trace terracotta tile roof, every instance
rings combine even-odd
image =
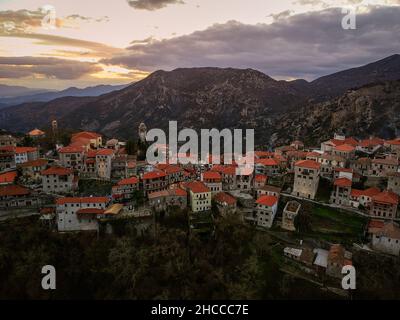
[[[321,153],[315,152],[307,152],[306,156],[309,157],[320,157],[321,155]]]
[[[400,138],[396,138],[398,139],[391,140],[387,140],[386,143],[386,144],[391,145],[400,145]]]
[[[335,139],[331,139],[326,142],[327,143],[333,146],[338,146],[346,143],[345,142],[344,140]]]
[[[13,153],[15,152],[15,148],[17,147],[14,146],[1,146],[0,149],[1,152],[8,152]]]
[[[368,228],[380,228],[384,226],[384,221],[382,220],[377,220],[371,219],[368,224]]]
[[[84,215],[87,214],[92,215],[103,214],[105,210],[104,209],[94,208],[86,208],[82,209],[79,209],[76,213],[76,214],[80,215]]]
[[[34,160],[23,163],[18,166],[22,167],[39,167],[47,165],[48,161],[49,160],[43,159],[36,159],[38,160]]]
[[[319,158],[327,160],[341,162],[345,162],[345,159],[343,157],[336,155],[325,153],[321,155],[320,154]]]
[[[101,149],[96,152],[96,156],[110,156],[114,154],[114,150],[110,149]]]
[[[351,187],[352,185],[352,181],[350,179],[343,177],[344,178],[339,178],[334,181],[334,185],[336,186],[343,187]]]
[[[278,198],[274,196],[264,195],[265,196],[261,196],[256,202],[258,204],[271,207],[275,205],[277,203],[278,199]]]
[[[255,162],[256,164],[260,164],[266,166],[278,166],[279,164],[276,160],[272,158],[267,158],[269,159],[256,159]]]
[[[144,174],[143,173],[142,179],[145,180],[149,180],[161,178],[166,177],[166,176],[165,172],[159,170],[155,170],[155,171],[148,172]]]
[[[9,183],[13,183],[15,180],[17,176],[17,172],[15,171],[11,171],[9,172],[8,172],[0,174],[0,183],[2,184]]]
[[[234,166],[224,166],[222,170],[222,174],[225,175],[229,175],[233,176],[236,175],[236,167]]]
[[[369,197],[373,197],[373,196],[378,194],[381,192],[380,189],[373,187],[365,190],[352,189],[351,194],[351,196],[356,197],[365,196]]]
[[[128,161],[127,166],[127,168],[132,169],[136,167],[136,162],[134,161]]]
[[[187,196],[187,192],[181,188],[174,188],[176,189],[171,189],[175,194],[177,196],[181,196],[185,197]]]
[[[75,140],[81,138],[92,139],[96,139],[103,136],[94,132],[82,131],[84,132],[78,132],[80,133],[73,134],[71,140]]]
[[[148,196],[149,200],[161,197],[168,197],[170,194],[168,190],[160,190],[162,191],[157,191],[149,193]]]
[[[82,138],[77,138],[73,140],[72,140],[70,144],[70,146],[79,147],[86,147],[90,145],[90,139]]]
[[[35,147],[15,147],[15,152],[16,154],[27,153],[36,152],[37,150],[37,148]]]
[[[65,198],[60,198],[56,200],[56,204],[59,205],[61,205],[71,203],[105,203],[109,202],[109,198],[107,197],[63,197]]]
[[[357,146],[359,142],[354,138],[352,137],[348,137],[350,138],[347,138],[343,141],[347,144],[355,147]]]
[[[216,194],[214,198],[215,201],[222,204],[225,203],[229,205],[235,205],[236,203],[236,199],[232,196],[224,192],[219,192],[221,193]]]
[[[257,159],[258,158],[269,158],[274,157],[274,153],[273,152],[263,151],[255,151],[254,153]]]
[[[181,172],[183,169],[177,165],[167,165],[164,169],[160,169],[162,170],[168,175],[169,175]]]
[[[268,192],[281,193],[282,188],[276,186],[270,185],[264,185],[266,186],[262,186],[259,190],[262,190]]]
[[[399,196],[391,191],[386,190],[382,192],[373,196],[372,198],[374,202],[389,204],[394,205],[398,205],[399,201]]]
[[[255,177],[255,181],[258,182],[266,182],[268,178],[266,175],[258,174]]]
[[[219,172],[215,171],[208,171],[203,173],[203,180],[215,180],[219,182],[222,178]]]
[[[187,188],[191,190],[194,193],[205,193],[210,192],[210,189],[203,183],[199,181],[192,181],[194,182],[189,182],[185,184]]]
[[[311,160],[301,160],[297,162],[296,161],[295,166],[300,167],[312,169],[320,169],[321,165],[321,164],[315,161]]]
[[[395,159],[397,158],[393,158],[387,157],[389,158],[376,158],[372,160],[372,163],[378,164],[391,165],[395,165],[393,166],[399,165],[399,160]]]
[[[379,138],[372,138],[368,139],[365,139],[360,141],[358,145],[362,147],[372,147],[385,144],[384,143],[384,140]]]
[[[34,129],[27,134],[30,136],[40,136],[45,134],[46,133],[38,129]]]
[[[84,149],[82,147],[74,146],[68,146],[61,148],[57,151],[60,153],[83,153]]]
[[[355,147],[351,145],[347,144],[341,144],[343,145],[336,146],[335,149],[336,151],[345,152],[351,152],[355,150]]]
[[[135,184],[139,183],[139,179],[136,177],[132,177],[124,179],[123,179],[118,182],[117,184],[118,186],[127,185]]]
[[[97,154],[97,150],[95,150],[89,149],[86,153],[86,157],[89,158],[95,158],[96,154]]]
[[[61,176],[73,174],[73,172],[71,169],[60,167],[53,167],[46,169],[41,172],[42,175],[57,175]]]
[[[382,236],[393,239],[399,239],[400,241],[400,229],[398,225],[392,222],[385,222],[381,228],[377,227],[371,231],[378,236]]]
[[[5,186],[0,186],[0,196],[15,196],[28,195],[32,192],[29,189],[18,185],[9,185]]]

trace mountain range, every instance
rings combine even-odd
[[[55,99],[64,97],[68,96],[73,97],[98,96],[114,91],[122,89],[128,86],[128,85],[100,85],[79,89],[81,88],[72,87],[59,91],[54,91],[42,89],[35,90],[23,87],[16,87],[10,86],[0,85],[0,108],[7,106],[16,105],[27,102],[47,102]],[[13,96],[6,96],[12,92],[16,92]],[[3,87],[3,94],[1,94],[1,87]],[[17,88],[23,88],[19,92]],[[16,93],[20,92],[19,94]]]
[[[43,89],[37,89],[29,88],[21,86],[13,86],[2,84],[0,84],[0,99],[14,98],[15,97],[26,95],[31,95],[41,93],[48,92],[51,90]]]
[[[361,137],[376,134],[389,138],[400,133],[400,124],[398,119],[400,95],[400,55],[394,55],[367,65],[325,76],[310,82],[304,80],[286,81],[277,81],[261,72],[252,69],[214,68],[189,68],[170,71],[156,71],[144,79],[119,90],[94,97],[64,97],[46,102],[29,102],[0,110],[0,127],[10,130],[25,132],[35,127],[47,127],[52,119],[57,119],[61,127],[98,131],[108,136],[125,138],[136,137],[139,123],[144,121],[148,128],[168,128],[168,120],[177,120],[179,128],[255,128],[257,144],[269,146],[287,142],[294,138],[309,139],[309,143],[317,143],[337,130],[345,130],[354,135]]]

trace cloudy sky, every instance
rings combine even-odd
[[[378,60],[400,51],[400,0],[108,0],[50,0],[46,2],[35,0],[0,0],[0,83],[40,88],[62,89],[71,86],[82,87],[99,84],[121,84],[139,80],[158,69],[170,70],[180,67],[198,67],[205,66],[254,68],[278,79],[304,78],[310,80],[333,72]],[[343,8],[356,10],[356,30],[346,30],[342,28]]]

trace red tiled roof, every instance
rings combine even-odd
[[[344,141],[345,143],[354,147],[356,147],[358,145],[358,141],[354,138],[352,137],[348,137],[350,138],[346,138]]]
[[[166,175],[163,171],[157,170],[158,171],[153,171],[145,173],[142,178],[144,180],[158,179],[159,178],[166,177]]]
[[[86,153],[86,157],[89,158],[95,158],[96,154],[97,154],[97,150],[95,150],[89,149]]]
[[[22,164],[19,165],[22,167],[39,167],[47,165],[48,161],[49,160],[43,159],[36,159],[38,160],[34,160],[26,162]]]
[[[264,195],[265,196],[261,196],[256,202],[258,204],[260,204],[266,206],[270,206],[270,207],[276,204],[278,200],[278,198],[274,196]]]
[[[389,158],[376,158],[372,160],[372,163],[380,164],[391,165],[398,165],[399,163],[399,161],[395,158],[387,157]]]
[[[102,149],[97,151],[96,156],[98,155],[101,156],[109,156],[113,154],[114,154],[114,150],[110,149]]]
[[[92,139],[96,139],[100,137],[101,137],[101,135],[94,132],[83,131],[72,135],[72,139],[70,140],[75,140],[81,138]]]
[[[386,143],[390,145],[400,145],[400,138],[396,138],[398,139],[391,140],[387,140]]]
[[[174,188],[176,189],[172,189],[176,196],[182,196],[186,197],[187,196],[187,192],[184,190],[180,188]]]
[[[339,178],[334,181],[334,185],[336,186],[343,187],[351,187],[352,183],[353,182],[349,179],[344,177],[343,178]]]
[[[336,146],[335,149],[336,151],[345,152],[351,152],[355,150],[355,147],[351,145],[347,144],[341,144],[343,145]]]
[[[256,164],[260,164],[266,166],[278,166],[279,164],[276,160],[272,158],[267,158],[269,159],[256,159]]]
[[[83,208],[85,209],[80,209],[75,213],[80,215],[85,214],[103,214],[105,210],[97,208]]]
[[[70,144],[70,146],[79,147],[86,147],[90,145],[90,139],[84,138],[77,138],[73,140],[72,140]]]
[[[380,189],[373,187],[365,190],[352,189],[351,194],[351,196],[356,197],[365,196],[369,197],[373,197],[375,195],[380,193],[381,192]]]
[[[311,160],[301,160],[297,162],[296,161],[295,166],[300,167],[314,169],[320,169],[321,165],[321,164],[315,161]]]
[[[46,133],[38,129],[34,129],[27,134],[30,136],[40,136],[45,134]]]
[[[221,193],[216,194],[214,198],[215,201],[221,203],[227,203],[228,205],[232,205],[236,204],[236,199],[232,196],[224,192],[219,192]]]
[[[338,146],[346,143],[345,142],[344,140],[335,139],[331,139],[327,142],[330,144],[334,146]]]
[[[258,182],[263,182],[267,181],[268,177],[266,175],[258,174],[255,176],[255,181]]]
[[[210,189],[203,183],[199,181],[192,181],[194,182],[190,182],[186,183],[186,187],[192,191],[194,193],[203,193],[210,192]]]
[[[309,157],[317,157],[321,156],[321,154],[317,152],[307,152],[306,156]]]
[[[160,170],[162,170],[168,175],[180,172],[182,171],[182,168],[176,165],[167,165],[168,166],[164,167],[165,168]]]
[[[28,195],[30,194],[30,190],[27,188],[17,185],[8,185],[6,186],[0,186],[0,196],[11,196]]]
[[[203,173],[203,180],[214,180],[221,181],[222,178],[221,177],[220,173],[216,171],[208,171]]]
[[[396,194],[390,191],[385,190],[385,191],[382,192],[372,197],[373,201],[376,202],[388,204],[397,205],[399,202],[399,196]]]
[[[118,182],[117,185],[122,186],[122,185],[126,185],[137,184],[139,181],[140,180],[136,177],[131,177],[129,178],[123,179]]]
[[[37,148],[35,147],[15,147],[15,153],[19,154],[22,153],[27,153],[36,152],[37,150]]]
[[[42,171],[41,174],[44,175],[60,175],[58,176],[64,175],[68,175],[73,174],[73,171],[71,169],[60,167],[52,167]]]
[[[392,221],[382,224],[384,225],[380,228],[372,229],[371,232],[379,236],[382,236],[393,239],[400,239],[400,230],[399,226]]]
[[[15,171],[11,171],[9,172],[5,172],[7,173],[0,174],[0,182],[1,184],[8,183],[13,183],[15,180],[17,176],[17,172]]]
[[[222,169],[222,174],[227,175],[236,175],[236,167],[234,166],[224,166]]]
[[[136,162],[134,161],[128,161],[127,166],[127,168],[132,169],[136,167]]]
[[[69,145],[71,146],[64,147],[59,149],[58,152],[61,153],[81,153],[83,152],[83,148],[81,147],[73,146]]]
[[[368,229],[373,228],[375,229],[376,228],[380,229],[381,228],[384,226],[384,221],[380,220],[375,220],[373,219],[369,221],[368,225]]]
[[[254,153],[257,158],[269,158],[274,156],[274,153],[273,152],[263,151],[255,151]]]
[[[8,152],[12,153],[10,152],[14,153],[16,148],[15,146],[1,146],[0,149],[1,152]]]
[[[109,199],[108,197],[63,197],[65,198],[60,198],[56,200],[56,204],[59,205],[61,205],[69,203],[106,203],[110,200]]]
[[[384,144],[384,140],[379,138],[373,138],[369,139],[361,140],[358,145],[362,147],[367,147],[376,146]]]

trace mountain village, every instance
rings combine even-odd
[[[376,137],[361,140],[338,134],[318,147],[306,146],[300,141],[277,147],[272,151],[259,150],[254,152],[255,169],[253,173],[236,175],[236,164],[193,164],[183,165],[167,164],[149,165],[139,151],[128,154],[128,143],[113,138],[108,140],[99,133],[83,131],[72,134],[68,145],[63,146],[56,143],[54,150],[43,150],[40,141],[49,133],[57,143],[58,128],[57,121],[52,121],[52,130],[46,133],[35,128],[22,139],[8,133],[0,136],[0,221],[33,215],[55,232],[83,232],[112,233],[114,221],[133,221],[138,233],[153,232],[157,215],[167,215],[175,210],[187,210],[190,231],[205,236],[213,233],[213,221],[216,216],[238,216],[242,222],[262,232],[269,232],[284,243],[282,257],[296,268],[317,279],[322,275],[337,279],[342,277],[341,271],[343,266],[352,264],[352,251],[361,249],[369,254],[399,257],[400,248],[399,207],[400,183],[400,139],[386,140]],[[146,127],[142,122],[138,131],[138,143],[145,145]],[[159,148],[168,157],[168,144]],[[27,136],[31,146],[23,145]]]

